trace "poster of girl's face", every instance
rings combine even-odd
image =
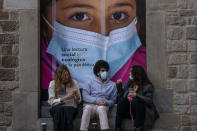
[[[73,78],[83,85],[95,76],[92,69],[96,61],[102,59],[107,61],[110,65],[109,78],[114,82],[118,79],[122,79],[124,83],[129,77],[130,68],[134,65],[140,65],[146,70],[146,51],[145,47],[146,43],[146,15],[145,0],[41,0],[41,48],[41,85],[42,89],[47,89],[49,83],[53,78],[54,71],[58,65],[65,64],[69,69]]]

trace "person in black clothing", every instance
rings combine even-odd
[[[121,80],[118,80],[117,82],[118,96],[117,100],[118,102],[117,106],[116,121],[116,131],[121,131],[121,123],[123,118],[132,116],[134,121],[134,127],[133,131],[144,131],[144,127],[151,127],[153,124],[155,120],[159,118],[159,115],[153,103],[153,86],[149,79],[148,79],[147,75],[144,70],[141,66],[134,66],[131,68],[129,80],[126,82],[124,88],[122,88],[122,84]],[[131,110],[131,115],[130,113]]]

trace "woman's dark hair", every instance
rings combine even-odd
[[[136,14],[139,26],[139,30],[138,33],[141,41],[144,46],[146,45],[146,0],[135,0],[136,2]]]
[[[109,65],[106,61],[102,60],[98,60],[95,65],[93,69],[95,75],[98,76],[97,74],[100,70],[101,68],[105,68],[108,72],[109,70]]]
[[[141,87],[145,84],[152,84],[150,80],[149,80],[147,75],[143,68],[140,66],[136,66],[138,65],[134,66],[131,68],[131,72],[133,77],[133,81],[135,85],[136,84],[140,86]]]

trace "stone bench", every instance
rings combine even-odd
[[[47,123],[47,131],[53,131],[53,122],[49,111],[51,107],[50,106],[47,102],[48,101],[44,101],[42,102],[41,103],[41,117],[38,124],[42,123],[43,122]],[[115,126],[116,108],[117,104],[116,106],[115,104],[112,108],[110,108],[108,115],[110,128],[113,130],[114,130]],[[82,110],[82,106],[80,106],[79,109],[79,111],[74,121],[74,131],[79,131],[80,127],[82,112],[83,112]],[[122,124],[123,131],[130,131],[133,127],[132,123],[131,125],[131,120],[129,119],[124,119],[123,122],[123,126]],[[89,131],[91,131],[92,126],[91,125],[91,124],[89,126]],[[99,131],[99,125],[97,126],[97,131]],[[99,123],[99,121],[97,121],[98,125]],[[91,123],[91,122],[93,121],[89,122]]]

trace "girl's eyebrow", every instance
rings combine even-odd
[[[81,8],[94,9],[95,11],[96,8],[90,5],[86,4],[76,4],[78,3],[74,4],[70,6],[64,8],[64,9],[77,8]]]
[[[121,7],[128,6],[134,9],[134,5],[130,3],[117,3],[109,7],[109,9],[114,8]]]

